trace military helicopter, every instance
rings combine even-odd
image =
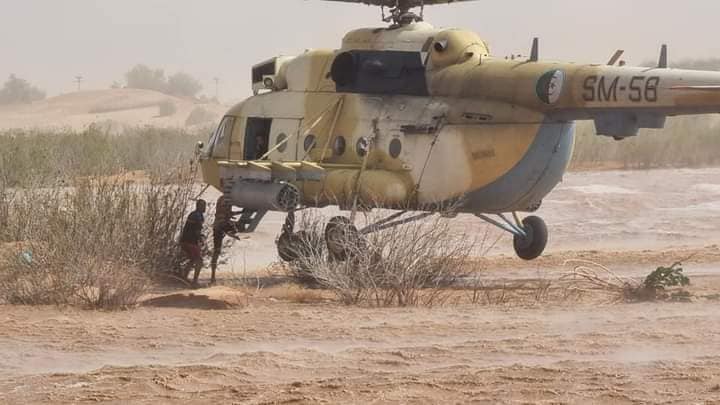
[[[361,235],[418,220],[442,211],[450,203],[458,213],[469,213],[513,235],[515,251],[520,258],[530,261],[540,256],[547,245],[548,231],[545,222],[537,216],[522,217],[518,214],[538,211],[543,200],[563,178],[573,151],[575,120],[593,120],[597,134],[620,140],[637,135],[640,128],[662,129],[668,116],[720,112],[720,73],[668,69],[667,47],[663,45],[657,67],[625,67],[619,50],[607,64],[587,65],[540,61],[538,38],[533,41],[529,57],[513,58],[492,57],[487,43],[475,33],[459,29],[437,29],[423,21],[424,6],[470,0],[329,0],[380,6],[385,27],[350,30],[337,50],[308,50],[296,56],[279,56],[253,66],[251,76],[254,95],[229,110],[206,146],[198,146],[204,182],[223,192],[241,210],[247,233],[254,231],[267,211],[287,212],[287,219],[277,243],[281,258],[293,261],[292,248],[302,241],[295,229],[294,212],[305,208],[335,206],[352,214],[330,219],[324,235],[330,252],[342,257],[343,249],[337,237],[341,231]],[[396,210],[392,215],[363,229],[355,228],[354,217],[358,211],[377,208]]]

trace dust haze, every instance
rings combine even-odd
[[[310,48],[337,48],[344,33],[353,28],[382,25],[377,8],[347,4],[335,4],[312,0],[221,0],[210,2],[191,0],[66,1],[42,0],[0,0],[0,48],[3,53],[0,65],[0,80],[13,73],[35,84],[52,96],[76,90],[73,77],[81,75],[85,78],[84,89],[107,89],[115,81],[121,81],[125,72],[140,62],[172,73],[183,71],[200,79],[208,96],[215,96],[214,77],[220,78],[220,99],[226,102],[241,99],[250,94],[249,67],[255,63],[279,54],[296,54]],[[583,62],[605,62],[617,48],[625,49],[628,62],[635,63],[655,59],[661,43],[669,43],[673,59],[720,57],[719,28],[716,20],[720,12],[720,3],[712,0],[691,0],[680,3],[645,0],[612,0],[596,2],[566,0],[520,1],[485,0],[466,4],[427,7],[425,19],[440,27],[461,27],[476,31],[490,43],[493,54],[502,56],[513,53],[527,53],[533,36],[541,37],[541,58]]]
[[[670,118],[664,131],[647,130],[622,142],[598,136],[592,122],[578,123],[573,159],[563,180],[538,209],[553,229],[544,255],[531,263],[517,258],[512,236],[470,214],[407,225],[405,236],[419,234],[439,223],[448,230],[418,241],[477,241],[445,262],[451,276],[409,285],[415,300],[402,305],[387,280],[408,283],[417,268],[437,269],[437,249],[403,250],[413,238],[390,237],[359,265],[353,257],[347,277],[303,279],[278,257],[277,235],[288,222],[286,213],[270,212],[254,232],[227,239],[219,262],[217,284],[208,283],[209,259],[196,290],[177,275],[182,263],[178,234],[198,194],[210,202],[204,231],[212,247],[213,221],[220,190],[202,191],[196,167],[196,146],[215,128],[232,103],[250,96],[250,66],[274,56],[298,54],[309,48],[338,48],[343,34],[354,28],[383,25],[377,8],[312,0],[0,0],[0,205],[0,403],[250,403],[416,404],[435,403],[571,404],[718,403],[720,394],[720,120],[717,115]],[[630,65],[656,61],[661,43],[669,44],[671,60],[691,68],[720,69],[720,1],[661,2],[656,0],[482,0],[426,8],[426,20],[439,27],[463,27],[477,32],[490,44],[493,55],[528,54],[532,37],[541,37],[540,58],[604,64],[618,48]],[[413,264],[393,270],[376,264],[389,249]],[[297,227],[323,235],[326,223],[307,221],[302,212]],[[674,284],[646,287],[647,280],[662,273],[681,279]],[[150,85],[124,86],[131,68],[139,81],[158,75]],[[325,220],[342,213],[335,206],[312,211]],[[323,241],[313,271],[327,263]],[[370,281],[361,288],[352,287],[359,275]],[[357,216],[364,228],[371,214]],[[74,77],[83,76],[80,92]]]

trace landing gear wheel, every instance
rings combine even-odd
[[[278,239],[276,243],[278,251],[278,254],[283,261],[288,262],[293,262],[297,260],[302,256],[307,254],[313,248],[308,244],[311,243],[309,234],[304,231],[300,231],[292,234],[285,232],[283,232]]]
[[[362,241],[362,237],[358,230],[349,218],[338,216],[330,219],[325,229],[325,240],[331,257],[337,260],[346,260],[353,252],[357,248],[359,248]]]
[[[548,236],[548,231],[545,222],[540,218],[536,216],[531,216],[526,218],[522,221],[523,225],[523,229],[527,236],[522,236],[518,235],[514,236],[514,248],[517,255],[522,259],[529,261],[536,259],[541,255],[547,246]]]

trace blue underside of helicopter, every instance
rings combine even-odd
[[[516,166],[492,183],[480,189],[475,190],[465,195],[462,211],[477,213],[499,213],[515,211],[533,211],[539,207],[544,197],[548,194],[561,182],[568,164],[571,158],[574,140],[575,122],[547,122],[542,124],[533,142],[525,155]]]

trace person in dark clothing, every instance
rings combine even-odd
[[[255,141],[255,158],[256,160],[260,160],[268,151],[268,146],[265,137],[261,135],[257,135]]]
[[[232,211],[232,205],[225,196],[221,195],[217,201],[214,221],[213,226],[213,251],[211,263],[211,283],[215,283],[215,278],[218,261],[221,254],[224,237],[228,236],[236,238],[235,233],[243,231],[244,225],[237,221],[231,219],[236,215],[241,214],[241,211]]]
[[[199,199],[196,203],[196,209],[189,214],[183,228],[180,239],[181,247],[189,260],[188,268],[183,272],[186,279],[191,269],[194,270],[192,285],[197,286],[199,275],[203,265],[202,250],[203,237],[202,232],[204,221],[204,215],[207,204],[205,200]]]

